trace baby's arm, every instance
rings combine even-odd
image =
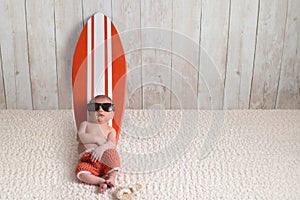
[[[112,128],[112,131],[108,134],[107,141],[103,144],[99,146],[92,152],[92,156],[91,157],[93,161],[100,161],[103,153],[105,151],[108,149],[114,149],[116,146],[116,133],[115,129]]]
[[[79,143],[86,144],[94,144],[101,145],[107,142],[105,138],[101,137],[96,133],[88,133],[86,132],[86,128],[88,124],[86,121],[81,123],[77,136],[77,140]]]

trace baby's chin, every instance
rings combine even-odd
[[[106,115],[98,115],[97,118],[98,123],[101,123],[109,121],[110,120],[106,120],[108,119],[104,116]]]
[[[104,117],[100,117],[100,115],[97,119],[98,122],[103,122],[104,121]]]

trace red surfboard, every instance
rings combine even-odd
[[[88,20],[83,29],[78,40],[73,59],[72,74],[73,99],[74,113],[77,129],[79,128],[81,122],[86,121],[88,118],[87,104],[95,95],[104,94],[112,98],[115,105],[115,112],[113,120],[109,123],[116,129],[117,135],[116,140],[118,141],[125,107],[126,89],[126,63],[125,56],[120,37],[118,32],[112,21],[106,16],[101,13],[97,13]]]

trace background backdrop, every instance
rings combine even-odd
[[[179,0],[124,0],[120,1],[102,0],[42,0],[0,0],[0,21],[1,35],[0,52],[0,109],[72,109],[71,69],[73,53],[79,35],[87,19],[96,12],[100,11],[111,17],[122,37],[128,65],[127,96],[127,108],[139,109],[157,106],[174,109],[179,108],[223,109],[300,109],[300,103],[300,0],[294,0]]]

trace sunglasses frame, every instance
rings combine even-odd
[[[115,105],[112,103],[88,103],[87,106],[88,111],[98,111],[100,108],[101,107],[103,111],[107,112],[111,112],[115,110]],[[103,107],[104,104],[104,106],[107,105],[109,104],[109,105],[106,110],[106,107]]]

